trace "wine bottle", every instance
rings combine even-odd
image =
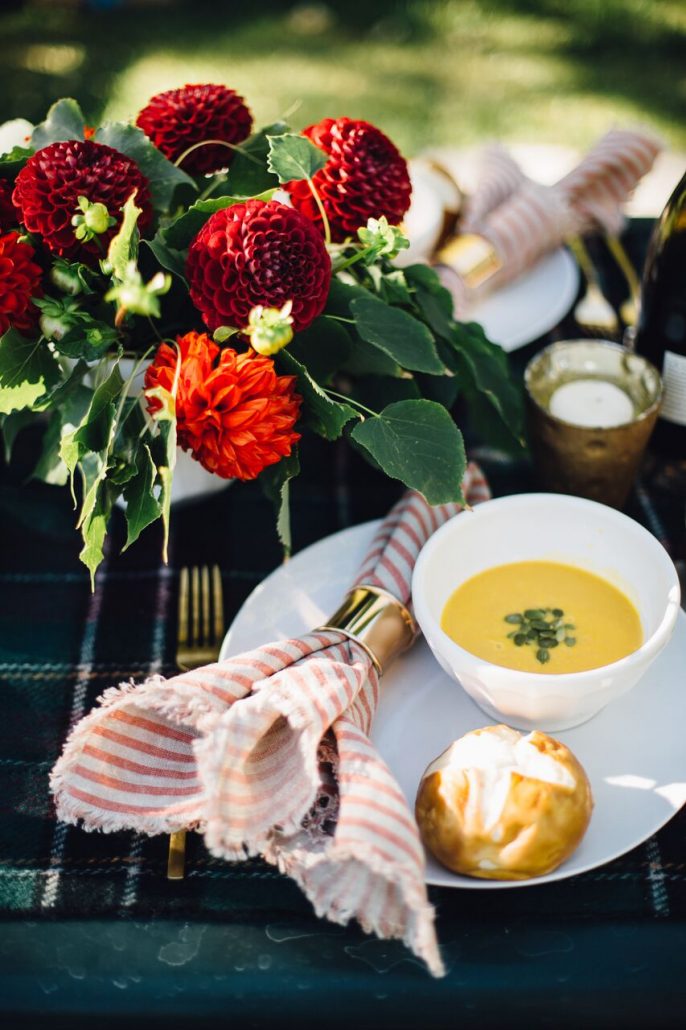
[[[686,462],[686,175],[684,175],[668,202],[653,232],[649,245],[642,279],[640,311],[635,339],[635,349],[651,361],[662,374],[664,391],[660,413],[650,445],[651,450],[668,458]]]

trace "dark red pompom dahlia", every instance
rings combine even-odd
[[[391,225],[399,224],[410,206],[411,184],[406,161],[388,137],[368,122],[343,118],[328,118],[303,130],[303,135],[329,156],[324,168],[315,173],[313,181],[321,199],[329,221],[333,241],[340,242],[367,224],[368,218],[385,216]],[[307,182],[303,180],[288,183],[284,187],[290,194],[293,205],[322,229],[322,219]]]
[[[20,214],[14,206],[12,202],[12,198],[13,184],[8,180],[0,178],[0,232],[9,228],[18,226],[20,218]]]
[[[266,467],[289,455],[300,437],[294,428],[299,415],[301,398],[295,391],[295,376],[277,376],[273,359],[257,355],[252,351],[240,354],[231,348],[220,349],[207,334],[192,331],[177,337],[178,350],[166,343],[161,344],[145,376],[146,389],[160,387],[169,392],[173,389],[179,357],[180,365],[176,395],[177,432],[179,445],[210,471],[223,478],[254,479]],[[160,398],[150,397],[148,407],[152,414],[161,407]]]
[[[139,114],[136,123],[167,158],[173,163],[193,145],[211,140],[220,140],[235,146],[250,136],[253,118],[242,97],[226,86],[214,84],[201,84],[165,91],[154,96]],[[199,147],[183,159],[180,166],[190,174],[205,174],[228,166],[235,153],[230,147],[208,145]]]
[[[32,297],[40,294],[41,269],[33,260],[35,250],[27,243],[22,241],[18,233],[14,232],[0,236],[0,337],[11,327],[23,332],[30,330],[38,320],[38,310],[31,302]]]
[[[225,324],[241,329],[248,326],[250,310],[257,305],[280,308],[287,300],[292,301],[293,332],[304,329],[322,312],[327,299],[331,276],[331,262],[321,236],[311,222],[297,211],[277,201],[250,200],[215,212],[190,244],[187,266],[191,298],[211,332]]]
[[[148,181],[132,159],[108,146],[91,141],[71,140],[52,144],[40,150],[30,158],[17,177],[12,200],[22,213],[22,220],[29,232],[39,234],[48,248],[59,256],[87,261],[93,264],[105,255],[110,241],[118,230],[121,222],[121,208],[136,189],[136,203],[142,210],[138,223],[139,230],[144,231],[153,216]],[[101,202],[116,221],[114,225],[96,238],[87,242],[77,240],[71,220],[78,211],[78,196],[84,196],[93,203]]]

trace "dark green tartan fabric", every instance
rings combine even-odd
[[[160,532],[153,526],[127,554],[118,554],[125,533],[120,512],[113,518],[111,543],[93,595],[77,557],[79,546],[68,491],[23,481],[32,446],[31,431],[19,438],[19,465],[0,469],[0,803],[3,818],[0,839],[0,916],[11,919],[63,920],[72,917],[163,918],[311,927],[316,917],[295,885],[258,860],[232,865],[211,857],[196,834],[189,836],[186,880],[176,884],[165,880],[167,838],[143,838],[131,833],[92,834],[55,824],[47,779],[71,723],[89,710],[104,688],[118,682],[173,671],[178,567],[184,564],[217,562],[222,569],[227,625],[249,593],[280,560],[270,508],[254,485],[235,485],[211,498],[174,509],[169,568],[160,565]],[[549,885],[506,891],[454,891],[432,888],[429,894],[438,911],[438,934],[448,954],[462,955],[463,944],[478,948],[486,927],[526,927],[537,934],[542,948],[563,947],[564,928],[616,933],[617,945],[632,953],[626,941],[641,930],[653,941],[655,927],[670,927],[683,943],[686,918],[685,812],[681,813],[653,838],[616,861],[583,875]],[[384,515],[399,492],[399,485],[382,479],[346,448],[307,442],[303,476],[294,486],[292,504],[296,550],[348,525]],[[648,481],[633,496],[630,511],[673,550],[684,547],[683,507]],[[496,495],[532,488],[529,466],[504,461],[499,454],[474,448]],[[355,926],[336,930],[356,949],[366,938]],[[518,355],[520,365],[541,346],[541,340]],[[558,337],[575,335],[569,321],[559,328]]]
[[[159,565],[160,533],[154,528],[127,555],[117,555],[124,527],[117,516],[110,548],[93,594],[79,564],[68,495],[39,485],[16,487],[9,483],[0,489],[3,562],[0,574],[0,765],[3,832],[0,842],[0,907],[5,914],[40,916],[163,915],[206,918],[263,903],[270,910],[282,894],[290,906],[298,892],[291,883],[258,860],[232,866],[208,855],[198,835],[190,837],[187,878],[182,888],[165,880],[166,839],[123,834],[88,833],[54,823],[47,778],[71,723],[88,711],[104,688],[125,679],[139,680],[153,672],[172,674],[176,631],[177,562],[219,560],[223,572],[227,624],[247,595],[280,558],[271,529],[271,511],[254,486],[234,486],[211,499],[175,511],[170,568]],[[686,916],[686,882],[683,848],[686,815],[680,814],[656,837],[617,861],[582,876],[526,891],[494,892],[431,891],[444,919],[458,911],[461,919],[545,913],[553,902],[556,916],[603,915],[611,919],[640,915],[647,919]],[[319,473],[301,481],[293,501],[300,545],[361,519],[383,515],[398,491],[340,448],[333,463],[318,462],[324,455],[310,455]],[[668,500],[642,490],[632,501],[632,513],[666,540],[679,529],[678,511]],[[491,454],[477,452],[498,494],[528,486],[528,469],[504,464]],[[331,482],[321,479],[326,468]]]

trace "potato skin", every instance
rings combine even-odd
[[[417,795],[415,812],[422,839],[428,850],[447,868],[459,874],[488,879],[519,880],[545,875],[556,868],[571,855],[581,841],[591,818],[593,802],[590,784],[583,768],[569,748],[538,730],[530,736],[530,743],[541,752],[562,763],[573,777],[575,784],[573,788],[512,772],[506,800],[499,818],[493,827],[484,827],[478,806],[468,804],[473,783],[467,770],[446,768],[423,776]],[[490,727],[475,733],[490,732],[498,727]]]

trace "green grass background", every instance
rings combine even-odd
[[[199,0],[115,5],[111,10],[97,10],[78,2],[5,0],[0,6],[0,120],[21,115],[39,121],[52,100],[63,95],[77,96],[92,124],[105,117],[132,117],[154,92],[188,82],[223,81],[244,95],[259,125],[290,111],[290,122],[299,127],[327,115],[363,117],[381,126],[408,155],[430,144],[464,145],[489,137],[584,146],[613,124],[649,123],[675,148],[686,148],[686,2],[682,0],[371,0],[331,0],[326,4],[297,4],[264,0]]]

